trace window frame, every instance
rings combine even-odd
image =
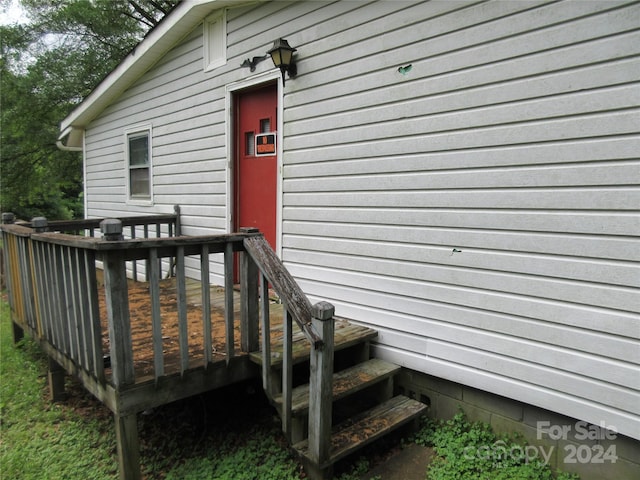
[[[153,204],[153,182],[152,129],[151,125],[139,125],[125,130],[124,137],[125,167],[125,177],[127,200],[127,204],[148,205]],[[143,166],[131,166],[131,155],[130,140],[142,136],[147,136],[147,163]],[[132,193],[131,176],[131,170],[146,168],[148,171],[149,195],[136,195]]]
[[[227,63],[226,52],[227,54],[227,24],[226,9],[223,9],[205,18],[203,22],[203,51],[204,71],[207,72],[224,65]],[[219,46],[218,48],[212,48],[212,44]]]

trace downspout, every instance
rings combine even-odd
[[[76,128],[71,126],[68,127],[60,134],[56,143],[57,148],[63,151],[70,151],[79,152],[83,151],[83,147],[84,129]],[[66,138],[67,140],[67,144],[63,143]]]

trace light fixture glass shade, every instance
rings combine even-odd
[[[268,52],[272,59],[276,67],[282,69],[287,69],[292,63],[292,58],[293,54],[296,50],[295,48],[291,47],[285,39],[279,38],[274,43],[272,48]]]

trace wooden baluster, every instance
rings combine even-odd
[[[81,367],[86,367],[86,347],[84,343],[82,324],[82,314],[80,301],[78,271],[77,253],[77,248],[73,247],[64,247],[67,294],[69,303],[68,314],[68,320],[72,346],[73,358]]]
[[[176,236],[180,236],[182,235],[181,230],[181,220],[180,216],[181,212],[181,207],[178,205],[174,205],[174,210],[175,218],[173,221],[175,224],[175,228],[174,235]]]
[[[270,398],[271,398],[274,392],[272,392],[271,375],[271,355],[270,332],[270,316],[269,301],[268,280],[264,275],[260,275],[260,288],[262,332],[262,366],[263,388]]]
[[[226,358],[227,366],[235,354],[234,337],[234,261],[233,244],[229,242],[225,245],[224,260],[225,284],[225,305],[224,310],[225,324]]]
[[[150,281],[150,271],[151,269],[150,264],[151,260],[150,259],[146,259],[145,264],[145,281]],[[149,237],[149,230],[148,225],[146,222],[143,226],[143,237],[146,239],[150,238]]]
[[[53,316],[54,328],[57,339],[57,349],[69,355],[69,344],[68,327],[63,324],[65,318],[66,300],[64,290],[64,277],[62,265],[62,246],[53,244],[51,246],[52,251],[51,255],[53,279],[53,291],[52,300],[54,304]]]
[[[282,377],[282,430],[290,443],[292,439],[292,413],[291,409],[292,401],[293,353],[292,336],[293,319],[287,308],[287,304],[284,304],[283,331],[283,354]]]
[[[212,341],[211,310],[211,294],[209,277],[210,273],[209,262],[209,246],[205,244],[201,248],[201,285],[202,307],[203,336],[204,350],[204,367],[207,368],[212,359],[213,354]]]
[[[179,333],[179,343],[181,359],[181,376],[188,369],[189,363],[189,353],[187,319],[186,290],[185,263],[184,247],[178,246],[176,254],[176,278],[178,309]]]
[[[31,246],[32,252],[32,258],[35,299],[35,306],[37,329],[37,333],[40,338],[45,338],[45,334],[43,308],[43,303],[46,290],[43,286],[44,277],[42,265],[45,263],[42,258],[41,252],[42,242],[37,242],[32,240]]]
[[[39,244],[39,254],[42,260],[42,269],[41,267],[42,280],[41,284],[42,288],[41,315],[42,313],[43,333],[44,337],[48,342],[57,347],[55,332],[53,307],[52,300],[52,287],[53,289],[51,254],[52,249],[50,244],[43,242]]]
[[[156,384],[160,376],[164,376],[164,366],[161,310],[160,305],[160,272],[158,264],[158,253],[156,248],[151,248],[149,254],[149,259],[148,263],[149,269],[148,273],[152,312],[152,332],[154,360],[154,373]]]
[[[26,242],[27,251],[24,253],[28,255],[29,262],[30,274],[29,289],[31,298],[28,300],[30,305],[29,326],[35,330],[41,337],[41,330],[39,308],[39,291],[38,287],[39,279],[36,272],[34,239],[30,238]],[[42,233],[47,231],[48,227],[48,220],[44,217],[37,217],[32,219],[32,227],[36,233]]]
[[[132,277],[134,282],[138,282],[137,273],[137,260],[133,260],[131,261],[132,273]],[[136,236],[136,230],[135,225],[131,225],[130,228],[130,238],[135,240]]]
[[[82,257],[84,276],[84,288],[86,288],[87,307],[85,310],[88,316],[86,320],[86,324],[90,331],[90,338],[91,348],[93,371],[96,378],[99,382],[104,382],[104,365],[102,341],[102,329],[100,317],[98,288],[97,284],[95,260],[95,253],[89,250],[85,250]]]
[[[63,281],[66,306],[64,310],[66,330],[69,341],[69,355],[74,361],[78,362],[82,354],[80,348],[80,344],[78,326],[78,318],[79,314],[77,308],[74,273],[73,249],[67,246],[60,246],[61,253]]]

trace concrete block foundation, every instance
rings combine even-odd
[[[404,369],[396,378],[396,389],[401,393],[429,405],[428,415],[432,418],[446,420],[451,418],[462,409],[469,420],[489,423],[497,434],[517,435],[528,445],[543,449],[553,470],[579,474],[582,480],[620,480],[640,478],[640,441],[612,432],[573,418],[474,388],[410,370]]]

